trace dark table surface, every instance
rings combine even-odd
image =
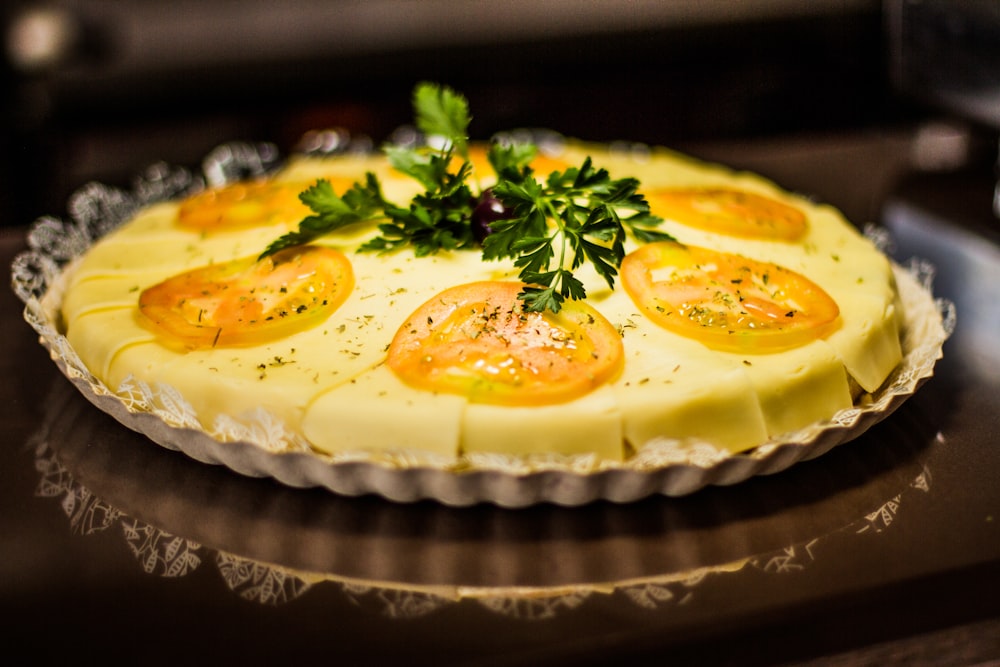
[[[857,440],[782,473],[675,499],[655,498],[624,506],[602,503],[574,509],[545,506],[516,511],[489,507],[451,509],[428,503],[397,505],[374,498],[343,498],[316,490],[297,490],[202,464],[152,444],[93,408],[60,374],[21,317],[21,304],[8,289],[0,293],[2,352],[0,479],[0,605],[5,651],[33,660],[124,660],[138,664],[274,664],[311,659],[339,665],[430,664],[442,665],[609,664],[625,657],[633,664],[977,664],[1000,660],[1000,252],[989,207],[990,183],[938,177],[900,189],[881,210],[900,259],[919,254],[938,265],[936,292],[956,303],[959,321],[935,376],[896,413]],[[25,245],[25,228],[7,228],[0,236],[0,258],[5,266]]]

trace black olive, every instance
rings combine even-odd
[[[512,217],[512,211],[503,205],[501,201],[493,195],[491,189],[485,189],[480,197],[471,215],[471,227],[474,238],[481,244],[488,235],[492,233],[491,223]]]

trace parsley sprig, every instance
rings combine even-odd
[[[341,196],[337,195],[329,181],[325,179],[321,179],[299,194],[299,199],[315,213],[299,222],[298,230],[285,234],[270,244],[260,256],[262,258],[272,255],[284,249],[308,243],[320,237],[350,225],[371,220],[381,215],[383,210],[388,203],[382,195],[379,183],[374,174],[368,173],[364,184],[356,183]]]
[[[566,299],[585,299],[585,287],[574,272],[588,261],[612,289],[623,256],[626,231],[642,242],[673,238],[655,227],[662,221],[652,214],[635,178],[612,179],[606,170],[595,168],[588,156],[581,166],[551,173],[543,182],[537,179],[529,164],[538,152],[535,145],[492,143],[486,155],[498,178],[489,191],[511,215],[490,223],[491,232],[481,244],[484,260],[512,259],[526,287],[520,295],[527,311],[559,311]],[[412,94],[417,128],[438,146],[383,146],[392,167],[418,181],[425,188],[404,207],[385,200],[377,177],[372,172],[341,195],[336,194],[328,181],[322,179],[299,195],[314,213],[301,221],[298,229],[275,240],[263,253],[263,257],[357,223],[377,221],[379,234],[359,247],[360,252],[390,252],[410,245],[417,256],[478,246],[472,226],[474,211],[484,193],[476,181],[468,149],[469,107],[465,98],[447,87],[422,82]]]
[[[613,290],[617,271],[623,259],[626,228],[642,241],[672,238],[667,234],[654,229],[662,220],[650,214],[647,202],[638,191],[638,182],[635,178],[612,179],[606,170],[594,168],[588,156],[580,168],[572,167],[562,172],[553,172],[543,184],[530,177],[521,181],[501,180],[491,190],[513,212],[512,218],[492,223],[493,233],[486,237],[483,246],[484,259],[513,258],[523,281],[528,284],[521,296],[529,310],[558,312],[565,299],[582,299],[587,296],[583,284],[572,272],[588,261]]]

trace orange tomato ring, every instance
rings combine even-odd
[[[801,210],[772,198],[739,189],[722,187],[693,187],[689,188],[659,188],[645,192],[653,214],[691,227],[738,237],[790,241],[797,241],[807,232],[807,218]]]
[[[189,349],[250,345],[277,339],[310,327],[324,320],[344,302],[353,289],[354,277],[349,259],[338,250],[317,246],[302,246],[282,251],[262,260],[252,257],[197,268],[174,276],[142,291],[138,301],[138,317],[141,324],[158,335],[163,342]]]
[[[280,224],[295,225],[312,212],[299,198],[299,194],[308,187],[310,183],[276,181],[268,179],[234,182],[224,186],[208,189],[188,197],[179,203],[177,224],[183,228],[206,232],[245,229],[250,227]],[[353,181],[345,178],[331,179],[336,188],[348,189]]]
[[[821,287],[803,275],[773,263],[755,260],[739,255],[671,242],[658,242],[645,245],[626,256],[621,266],[622,283],[627,293],[650,320],[670,331],[697,340],[714,349],[747,353],[777,352],[806,344],[831,333],[840,323],[838,305]],[[654,272],[665,277],[656,278]]]
[[[560,403],[582,396],[618,374],[623,362],[624,353],[620,335],[608,321],[587,304],[579,301],[567,302],[558,314],[523,311],[518,295],[525,285],[516,282],[482,281],[455,286],[440,293],[420,306],[399,328],[389,347],[386,365],[404,382],[418,389],[464,395],[472,402],[503,405],[536,405]]]

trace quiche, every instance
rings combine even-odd
[[[98,407],[162,445],[247,474],[354,495],[372,492],[396,500],[434,498],[453,505],[487,500],[514,507],[546,500],[571,505],[601,498],[627,502],[654,493],[677,495],[777,471],[855,437],[886,416],[930,376],[953,324],[953,312],[930,293],[929,272],[898,267],[834,208],[785,190],[769,180],[657,147],[638,149],[568,140],[528,144],[511,134],[482,145],[468,142],[465,100],[445,89],[424,84],[414,92],[418,128],[427,141],[370,152],[302,153],[267,169],[262,155],[241,144],[222,147],[202,182],[155,168],[132,196],[108,189],[86,190],[71,204],[75,225],[43,218],[28,237],[31,249],[14,261],[14,286],[26,304],[25,314],[63,372]]]
[[[899,300],[890,261],[835,210],[783,191],[759,176],[737,173],[659,149],[639,159],[597,145],[569,142],[549,162],[571,165],[589,157],[611,172],[639,178],[651,207],[675,239],[643,243],[627,237],[619,278],[613,288],[594,271],[580,273],[588,298],[568,301],[558,313],[529,311],[517,298],[523,287],[514,261],[484,261],[481,253],[462,249],[421,256],[405,248],[384,252],[358,252],[378,231],[376,224],[359,223],[259,261],[261,250],[310,214],[297,195],[319,179],[344,185],[378,173],[386,199],[407,200],[415,194],[411,182],[396,173],[384,156],[298,157],[265,179],[238,182],[146,208],[92,247],[72,270],[61,308],[67,339],[87,367],[112,389],[140,383],[170,387],[189,404],[209,433],[223,420],[267,411],[288,435],[325,454],[355,450],[421,451],[451,457],[472,453],[589,455],[621,462],[658,439],[706,441],[728,452],[744,451],[850,408],[882,385],[901,361]]]

